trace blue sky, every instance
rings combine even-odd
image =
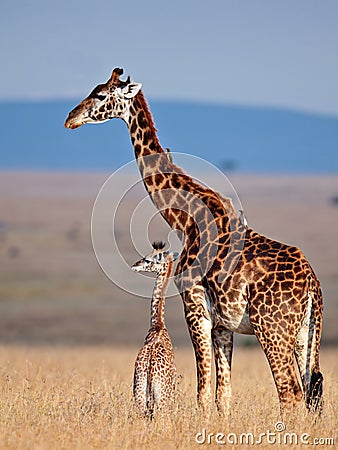
[[[2,69],[0,75],[0,99],[46,99],[84,97],[94,85],[106,80],[115,66],[123,67],[137,81],[142,82],[147,96],[154,99],[185,99],[201,101],[269,106],[338,115],[338,2],[334,0],[220,0],[207,2],[175,0],[164,2],[152,0],[105,1],[67,0],[50,1],[44,0],[2,0],[0,7],[0,52]]]

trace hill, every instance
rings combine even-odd
[[[150,105],[159,131],[159,135],[162,145],[170,147],[172,151],[189,153],[201,157],[226,170],[234,170],[254,172],[330,173],[338,171],[338,119],[334,117],[313,115],[291,111],[195,103],[152,101]],[[15,103],[0,103],[1,132],[0,137],[1,153],[0,168],[4,169],[113,170],[133,159],[133,154],[126,127],[119,121],[104,123],[99,127],[87,126],[72,132],[63,128],[63,124],[68,112],[77,104],[77,100]]]

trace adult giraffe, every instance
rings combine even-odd
[[[86,123],[103,122],[113,118],[122,118],[128,126],[138,165],[147,191],[165,219],[173,229],[178,229],[185,234],[184,247],[176,269],[175,282],[183,299],[185,316],[196,357],[198,400],[202,408],[210,405],[212,349],[214,354],[217,380],[215,401],[220,412],[228,412],[231,393],[231,364],[233,344],[233,332],[256,335],[271,367],[279,398],[282,412],[299,403],[302,397],[302,390],[297,378],[293,357],[297,360],[307,409],[312,410],[321,410],[323,378],[319,365],[319,355],[322,321],[322,296],[319,282],[307,260],[299,249],[272,240],[257,233],[242,222],[234,210],[231,201],[220,194],[196,182],[180,168],[173,164],[159,142],[153,120],[139,83],[132,82],[129,77],[126,81],[119,80],[124,70],[116,68],[107,82],[99,85],[76,107],[70,112],[65,123],[66,128],[76,129]]]

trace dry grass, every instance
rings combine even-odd
[[[279,419],[277,398],[269,370],[262,354],[258,349],[236,349],[234,357],[233,384],[234,396],[232,410],[228,419],[221,418],[213,411],[208,419],[197,411],[195,401],[195,377],[192,350],[176,350],[177,367],[182,376],[173,414],[166,418],[157,418],[152,423],[136,417],[133,407],[131,388],[133,364],[137,349],[97,347],[47,348],[0,347],[1,393],[0,397],[1,449],[106,449],[110,448],[137,449],[187,449],[205,447],[195,442],[195,436],[205,428],[208,433],[236,433],[254,433],[256,440],[260,432],[274,431],[274,425]],[[287,418],[287,431],[299,434],[308,433],[313,438],[334,438],[337,443],[336,424],[338,406],[337,395],[337,355],[334,350],[323,350],[322,355],[322,367],[325,378],[325,408],[321,419],[316,422],[301,409],[296,416]],[[209,448],[217,448],[214,435],[211,445],[204,444]],[[257,447],[272,448],[265,442]],[[234,448],[227,442],[226,448]]]

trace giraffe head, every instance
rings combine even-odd
[[[65,122],[65,127],[73,129],[77,128],[86,123],[97,123],[104,122],[113,118],[121,118],[126,120],[132,99],[140,90],[143,85],[131,81],[129,76],[125,82],[119,78],[123,73],[123,69],[115,68],[109,80],[104,84],[97,85],[87,97],[77,106],[70,112]]]
[[[159,273],[166,272],[168,267],[169,263],[177,259],[179,255],[177,252],[172,252],[164,251],[165,243],[161,242],[154,242],[152,251],[147,255],[143,258],[137,262],[133,264],[132,269],[137,272],[142,272],[140,271],[149,272],[154,272]]]

